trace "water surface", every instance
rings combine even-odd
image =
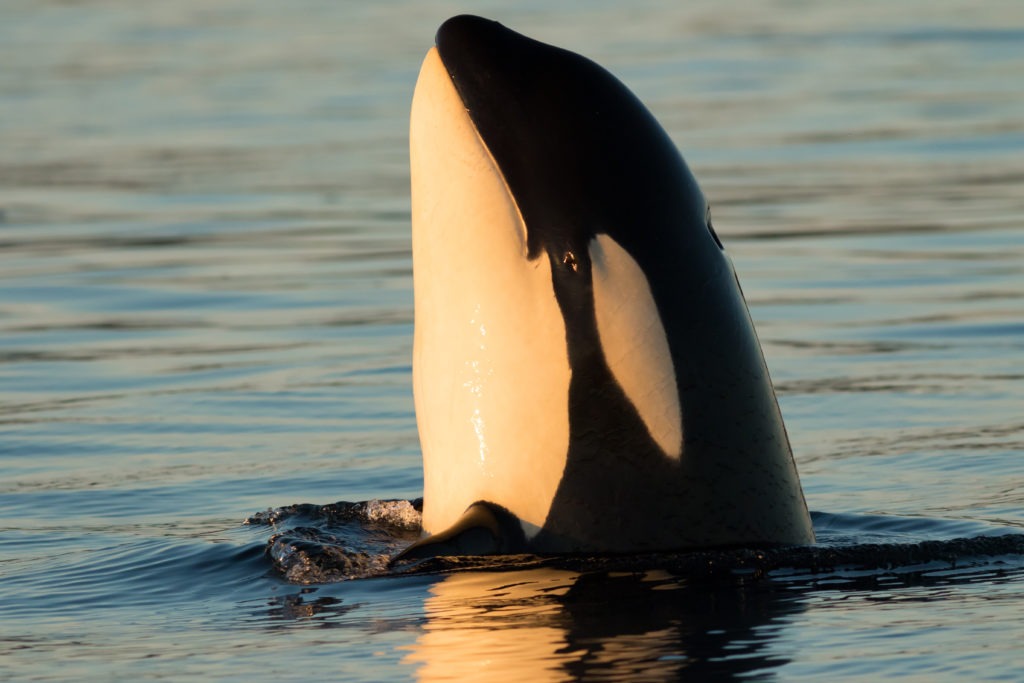
[[[676,678],[1014,680],[1022,677],[1024,575],[1019,556],[972,557],[885,569],[743,574],[711,581],[651,571],[591,572],[546,567],[500,572],[459,572],[309,585],[288,583],[265,552],[274,528],[242,523],[256,512],[293,504],[417,497],[423,491],[410,378],[412,307],[406,131],[412,85],[438,23],[464,8],[447,3],[199,1],[144,3],[13,0],[0,9],[0,636],[0,674],[11,680],[196,679],[479,680],[667,680]],[[825,544],[900,543],[993,535],[1024,528],[1024,38],[1024,7],[1012,0],[862,3],[842,6],[768,0],[760,3],[562,3],[480,3],[472,8],[528,34],[582,52],[610,68],[647,102],[680,147],[714,206],[716,228],[736,263],[780,398],[816,527]]]

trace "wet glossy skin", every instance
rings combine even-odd
[[[711,228],[705,197],[671,141],[644,106],[607,71],[578,55],[525,38],[491,21],[459,16],[445,23],[424,63],[414,98],[411,129],[416,330],[414,369],[417,415],[424,455],[425,529],[433,534],[453,524],[471,503],[486,500],[520,519],[529,549],[539,551],[612,551],[813,542],[813,534],[774,393],[734,271]]]

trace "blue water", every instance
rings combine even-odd
[[[158,3],[11,1],[0,5],[0,678],[12,680],[730,680],[1019,680],[1024,677],[1024,561],[1019,554],[962,554],[873,568],[840,564],[822,572],[782,568],[709,579],[662,570],[586,571],[554,566],[414,575],[308,585],[286,581],[267,547],[280,528],[243,522],[258,512],[299,503],[415,498],[423,492],[411,386],[412,302],[406,128],[415,73],[440,21],[466,8],[449,3],[266,2],[262,0]],[[580,51],[612,69],[645,100],[677,142],[714,206],[716,227],[737,266],[777,388],[810,507],[824,547],[977,538],[1024,530],[1024,6],[1017,2],[722,3],[478,3],[471,8],[535,37]]]

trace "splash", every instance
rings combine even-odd
[[[422,500],[373,500],[362,502],[340,502],[328,505],[298,504],[256,513],[244,521],[246,525],[268,526],[278,530],[268,540],[266,551],[275,571],[290,583],[301,584],[329,583],[388,574],[390,557],[420,536]]]

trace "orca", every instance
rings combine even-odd
[[[411,104],[410,147],[414,299],[413,387],[424,474],[423,538],[399,557],[406,560],[442,554],[533,553],[630,553],[718,547],[812,544],[814,533],[776,397],[737,277],[711,222],[708,202],[672,140],[638,98],[612,74],[583,56],[528,38],[488,19],[463,15],[445,21],[422,65]]]

